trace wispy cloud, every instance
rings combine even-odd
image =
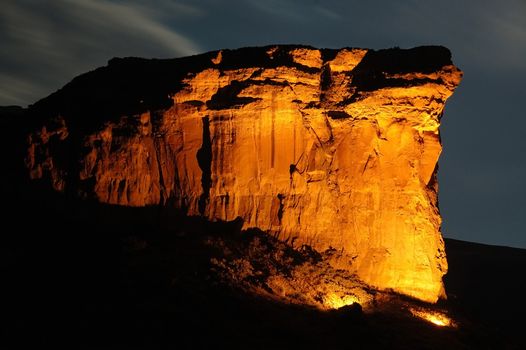
[[[302,12],[303,6],[298,6],[293,2],[288,1],[284,0],[268,0],[264,1],[258,0],[248,0],[249,3],[257,9],[263,12],[268,15],[279,18],[295,21],[305,21],[308,17]]]
[[[526,3],[521,3],[521,7],[519,11],[515,8],[497,13],[485,13],[484,19],[487,27],[491,29],[490,33],[492,34],[491,41],[495,48],[491,53],[496,60],[503,62],[512,69],[525,68],[526,50]]]
[[[303,22],[323,19],[336,20],[341,20],[342,16],[328,6],[322,5],[323,2],[316,1],[282,0],[248,0],[248,3],[255,9],[260,11],[265,15],[270,16],[274,19],[279,18],[296,22]]]
[[[147,0],[57,0],[45,2],[36,0],[4,0],[0,10],[0,74],[19,75],[21,80],[33,80],[35,86],[58,88],[76,75],[104,64],[113,56],[171,57],[187,55],[214,49],[274,43],[301,43],[327,47],[356,46],[379,48],[395,46],[408,47],[425,44],[443,44],[452,50],[455,62],[468,70],[485,71],[488,66],[498,66],[509,71],[524,70],[524,58],[526,54],[526,24],[523,20],[526,7],[524,0],[506,0],[507,6],[501,6],[499,2],[481,0],[476,5],[450,0],[439,2],[428,0],[401,0],[365,2],[336,0],[158,0],[153,4]],[[2,96],[17,96],[7,80],[1,80]],[[41,95],[26,100],[28,95],[16,101],[32,102]],[[1,99],[0,104],[15,103],[15,99]]]
[[[316,5],[314,6],[313,7],[314,11],[326,17],[331,20],[339,20],[343,19],[342,15],[328,8],[322,6]]]
[[[43,3],[39,1],[24,0],[8,1],[2,7],[0,14],[0,50],[4,53],[0,58],[0,104],[27,103],[34,102],[40,95],[51,82],[63,84],[78,74],[104,64],[111,57],[118,56],[173,57],[198,53],[202,50],[192,39],[177,31],[168,23],[181,17],[202,16],[202,11],[193,6],[168,0],[160,0],[155,8],[148,7],[145,1],[75,0],[59,0]],[[12,78],[15,71],[17,75],[19,84]],[[21,83],[33,80],[32,84]]]
[[[19,76],[15,76],[3,73],[0,73],[0,80],[2,87],[0,90],[0,101],[8,101],[4,105],[14,104],[15,105],[24,105],[28,101],[34,99],[34,96],[42,96],[47,91],[40,86],[35,84],[32,78],[24,79]]]

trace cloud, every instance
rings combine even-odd
[[[313,8],[314,10],[315,11],[323,16],[324,16],[331,20],[339,20],[343,19],[342,15],[341,15],[334,11],[322,6],[315,5]]]
[[[481,0],[476,3],[460,1],[432,1],[426,0],[414,1],[397,1],[393,3],[391,18],[396,20],[393,32],[399,39],[420,44],[432,43],[445,45],[451,49],[456,63],[468,70],[468,74],[475,69],[479,73],[483,71],[487,71],[489,67],[499,66],[502,70],[513,71],[517,69],[524,69],[524,58],[526,54],[526,23],[524,19],[526,12],[526,3],[522,0],[505,0],[499,1]]]
[[[30,0],[6,1],[0,11],[0,50],[4,53],[0,58],[0,81],[1,87],[0,104],[30,103],[43,96],[44,87],[62,85],[78,74],[104,64],[109,58],[117,56],[172,57],[194,54],[203,51],[192,39],[177,31],[168,23],[182,17],[197,17],[203,14],[197,7],[168,0],[160,0],[155,8],[148,7],[144,1],[74,0],[59,0],[44,3]],[[13,76],[18,75],[18,83]]]
[[[508,10],[495,13],[486,12],[484,18],[487,27],[491,29],[491,35],[490,39],[496,49],[492,51],[494,57],[510,68],[514,69],[521,68],[525,69],[526,47],[526,23],[525,19],[526,11],[526,3],[522,3],[522,8],[513,8]]]
[[[308,18],[304,14],[301,6],[297,6],[293,2],[282,0],[269,0],[265,1],[257,0],[249,0],[248,2],[257,9],[275,18],[282,18],[288,20],[292,20],[298,22],[304,21]]]
[[[108,41],[108,38],[113,44],[116,38],[111,38],[112,34],[131,39],[136,39],[140,47],[144,46],[144,42],[148,40],[152,41],[166,49],[166,52],[175,55],[187,55],[197,53],[199,50],[193,42],[169,27],[160,23],[158,17],[159,12],[146,7],[140,3],[116,3],[105,0],[94,1],[76,0],[69,0],[65,2],[74,5],[65,8],[65,12],[85,24],[84,31],[87,31],[87,37],[95,37],[104,41]]]
[[[337,20],[341,20],[342,16],[340,14],[333,10],[328,6],[318,4],[318,1],[278,0],[268,0],[264,1],[258,0],[248,0],[247,2],[254,8],[259,11],[268,16],[270,22],[271,22],[278,18],[291,21],[300,22],[314,21],[322,19]],[[243,1],[239,3],[243,6]]]
[[[46,90],[39,86],[35,85],[32,79],[23,79],[18,76],[14,76],[0,72],[0,80],[2,87],[0,90],[0,101],[8,101],[5,105],[13,104],[14,105],[20,105],[40,94],[42,97]]]

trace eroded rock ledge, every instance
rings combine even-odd
[[[450,52],[444,47],[420,47],[408,50],[323,49],[301,46],[269,46],[234,50],[225,50],[172,60],[114,59],[106,66],[80,76],[55,93],[31,106],[29,111],[39,127],[30,134],[26,163],[32,178],[47,181],[58,191],[107,203],[128,206],[163,205],[212,220],[243,219],[243,228],[259,228],[297,247],[308,245],[320,252],[331,251],[331,265],[352,273],[375,288],[388,289],[431,302],[444,295],[442,277],[448,269],[440,229],[441,220],[437,204],[437,163],[441,150],[439,126],[445,102],[459,83],[462,73],[452,64]]]

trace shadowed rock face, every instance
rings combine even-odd
[[[30,135],[26,164],[32,178],[48,180],[53,188],[71,195],[124,206],[162,205],[213,220],[229,221],[241,217],[244,228],[260,228],[296,246],[308,245],[321,252],[331,251],[330,264],[349,271],[373,287],[392,290],[431,302],[444,295],[442,277],[448,269],[440,229],[441,220],[437,204],[437,162],[441,151],[439,125],[445,102],[461,80],[461,72],[452,64],[449,51],[442,47],[420,47],[408,50],[322,49],[300,46],[270,46],[213,52],[195,56],[168,60],[114,59],[106,66],[78,77],[59,91],[31,106],[29,112],[38,126]]]

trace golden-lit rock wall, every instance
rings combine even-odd
[[[95,197],[99,202],[129,206],[164,205],[182,209],[189,215],[201,215],[211,220],[231,220],[241,216],[245,228],[255,227],[275,235],[296,247],[306,244],[320,251],[332,250],[332,265],[355,273],[366,283],[380,289],[388,289],[431,302],[444,295],[442,276],[447,272],[447,263],[440,231],[441,219],[437,204],[437,163],[441,150],[439,126],[445,102],[461,80],[461,72],[451,63],[449,51],[441,47],[425,47],[408,50],[393,49],[376,51],[361,49],[322,50],[296,46],[260,47],[256,54],[243,56],[242,52],[226,50],[198,56],[201,64],[182,75],[180,87],[169,92],[170,107],[121,115],[116,118],[100,121],[88,133],[78,126],[73,132],[68,124],[74,124],[75,113],[55,114],[52,121],[31,135],[27,161],[32,178],[48,177],[57,191],[69,188],[80,196]],[[79,152],[75,165],[56,159],[70,132],[76,135]]]

